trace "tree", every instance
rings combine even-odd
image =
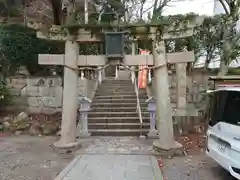
[[[203,22],[202,25],[196,28],[194,38],[194,42],[193,44],[197,60],[200,56],[204,56],[206,57],[206,61],[204,65],[204,68],[207,69],[210,63],[217,57],[219,57],[219,51],[221,39],[221,30],[219,30],[219,26],[221,22],[221,15],[215,15],[217,16],[209,17],[205,17]]]
[[[219,30],[221,35],[220,54],[220,67],[218,75],[224,75],[227,73],[229,64],[238,57],[239,53],[238,49],[239,49],[240,34],[236,31],[236,27],[237,23],[239,20],[239,15],[240,1],[238,0],[219,0],[219,1],[223,7],[226,14],[222,16],[222,19],[218,30]]]
[[[50,75],[51,68],[47,66],[42,66],[38,65],[38,53],[45,53],[58,54],[64,52],[64,48],[63,43],[53,41],[49,41],[42,39],[38,39],[34,30],[20,25],[14,24],[8,24],[4,25],[0,25],[0,66],[5,68],[2,68],[1,73],[6,76],[10,75],[14,75],[17,70],[20,66],[26,66],[31,75],[42,74],[43,72],[47,75]]]

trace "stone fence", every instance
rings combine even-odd
[[[12,110],[18,110],[25,111],[31,113],[45,113],[49,114],[61,111],[62,104],[63,86],[63,79],[59,77],[22,77],[18,76],[16,77],[9,77],[7,81],[12,96],[12,100],[10,105],[5,109]],[[207,79],[213,74],[208,74],[197,71],[188,75],[187,90],[187,96],[188,104],[192,105],[200,111],[204,110],[206,102],[206,96],[204,92],[209,85]],[[97,86],[97,81],[79,77],[78,86],[79,97],[82,96],[92,99],[94,97]],[[176,76],[173,74],[169,76],[171,96],[172,103],[176,103],[177,97],[177,85]],[[154,96],[155,92],[153,87],[155,83],[153,78],[152,84],[148,86],[147,90],[148,96]]]
[[[200,72],[196,72],[187,76],[187,91],[186,89],[187,97],[186,95],[187,99],[188,105],[192,105],[197,109],[201,111],[202,110],[204,110],[206,102],[206,89],[211,85],[210,83],[212,82],[208,82],[208,77],[212,74],[204,74]],[[177,87],[176,74],[175,76],[174,74],[169,76],[170,87],[171,101],[174,104],[176,104],[177,98]],[[152,83],[148,85],[147,92],[148,96],[155,96],[154,88],[153,88],[155,85],[155,81],[153,77]]]
[[[10,110],[18,110],[25,111],[29,113],[39,113],[50,114],[55,113],[61,111],[62,106],[63,88],[63,79],[59,77],[9,77],[7,81],[10,91],[12,98],[10,105],[5,109]],[[85,78],[79,78],[78,83],[78,87],[79,97],[83,96],[92,99],[94,95],[97,88],[97,80],[89,80]]]
[[[198,116],[189,116],[179,117],[177,116],[173,117],[173,125],[175,134],[180,134],[184,132],[191,132],[189,131],[198,132],[204,132],[204,126],[202,125],[206,123],[206,119],[204,119],[204,115],[206,111],[207,99],[206,91],[212,84],[208,81],[208,77],[214,75],[213,73],[209,73],[207,74],[200,71],[195,72],[187,75],[187,107],[188,109],[197,110],[198,114]],[[169,75],[170,88],[171,100],[172,104],[176,109],[177,97],[177,87],[176,74],[171,74],[173,75]],[[149,97],[154,97],[155,95],[154,89],[155,84],[155,81],[153,77],[152,82],[152,83],[148,85],[147,89],[147,93]]]

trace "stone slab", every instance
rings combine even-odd
[[[154,156],[148,155],[78,155],[54,180],[77,180],[81,179],[86,180],[142,180],[163,180],[163,177],[159,168],[157,160]]]

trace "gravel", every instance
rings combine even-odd
[[[163,171],[164,175],[167,179],[168,180],[237,180],[235,179],[229,175],[229,173],[222,168],[215,162],[211,159],[207,157],[204,153],[199,153],[201,154],[191,156],[179,157],[178,157],[171,159],[165,159],[161,161],[163,165]]]
[[[53,180],[61,171],[73,158],[74,155],[68,154],[65,155],[61,154],[57,154],[49,145],[56,141],[54,137],[43,137],[21,136],[15,136],[11,137],[0,137],[0,180]],[[163,172],[165,177],[169,180],[235,180],[224,170],[216,163],[212,160],[206,156],[204,152],[196,152],[195,154],[184,156],[186,157],[178,157],[167,159],[160,160],[163,167]]]
[[[0,138],[0,179],[3,180],[53,180],[62,169],[72,160],[73,156],[69,154],[70,155],[62,155],[55,153],[49,145],[56,140],[52,137],[42,137],[20,136],[14,137],[4,137]]]

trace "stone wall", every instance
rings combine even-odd
[[[25,111],[31,113],[43,113],[48,114],[55,113],[61,111],[62,106],[63,84],[63,80],[59,77],[46,77],[48,78],[38,77],[35,78],[31,77],[9,77],[7,81],[10,92],[12,96],[11,104],[5,109],[10,110],[20,110]],[[89,99],[93,99],[97,86],[97,81],[93,80],[81,79],[79,77],[78,86],[79,97],[82,96],[88,97]]]
[[[188,73],[187,80],[187,99],[188,105],[192,105],[197,109],[200,111],[201,111],[205,110],[206,100],[206,92],[205,94],[206,89],[210,86],[211,82],[208,82],[208,78],[213,75],[215,74],[209,73],[207,74],[200,71],[196,71],[196,72],[189,74]],[[176,76],[177,75],[173,74],[169,76],[170,87],[171,99],[172,103],[176,104],[177,98],[177,85]],[[155,85],[155,81],[153,77],[152,83],[148,86],[148,88],[147,92],[148,96],[155,96],[154,88],[153,88]]]
[[[173,117],[173,126],[174,132],[175,134],[179,134],[191,132],[205,132],[204,128],[206,127],[206,118],[205,120],[204,115],[206,112],[207,99],[206,90],[211,86],[211,82],[208,81],[209,76],[212,76],[216,74],[212,73],[207,74],[203,72],[199,71],[194,71],[194,73],[188,74],[187,79],[187,96],[188,108],[194,110],[194,109],[198,111],[198,116],[192,117],[187,116],[183,117],[176,117],[178,116]],[[171,99],[173,106],[176,107],[177,95],[177,85],[176,76],[177,75],[173,74],[169,76],[170,87]],[[153,79],[152,83],[148,86],[147,91],[148,96],[155,96],[154,88],[155,84],[155,80]]]

